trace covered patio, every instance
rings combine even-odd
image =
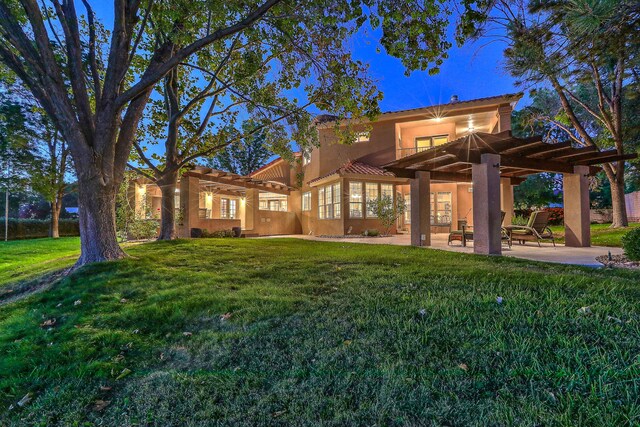
[[[473,186],[473,232],[474,238],[473,253],[502,255],[501,222],[501,208],[506,213],[504,223],[510,224],[513,213],[513,186],[519,184],[529,175],[542,172],[561,173],[563,177],[564,214],[566,246],[572,248],[586,248],[591,246],[590,231],[589,176],[599,172],[598,164],[636,158],[637,154],[620,155],[614,150],[600,151],[595,147],[574,148],[570,143],[549,144],[542,141],[542,137],[520,138],[513,137],[510,130],[494,134],[474,133],[458,139],[394,161],[385,165],[384,169],[394,173],[398,177],[409,178],[411,190],[411,244],[415,246],[431,246],[430,182],[471,182]]]

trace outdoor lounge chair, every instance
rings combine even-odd
[[[555,242],[553,233],[548,226],[549,212],[545,211],[534,211],[531,214],[526,226],[513,225],[506,227],[508,233],[511,241],[515,240],[524,245],[526,241],[536,241],[540,247],[541,240],[551,240],[555,248]]]
[[[461,230],[454,230],[450,231],[448,238],[448,246],[454,241],[460,241],[462,244],[462,246],[466,246],[467,241],[473,240],[473,229],[466,226],[466,219],[463,225]],[[511,247],[511,240],[508,231],[503,227],[501,227],[501,240],[506,241],[509,247]],[[504,220],[506,213],[503,211],[501,211],[501,225]]]

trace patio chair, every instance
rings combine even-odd
[[[466,246],[466,242],[473,239],[473,229],[466,226],[466,219],[460,230],[454,230],[450,231],[448,239],[448,246],[454,241],[460,241],[464,247]],[[501,240],[506,242],[510,248],[512,243],[508,232],[505,227],[501,227]],[[503,211],[501,211],[501,224],[503,223],[506,213]]]
[[[555,248],[555,242],[553,233],[548,226],[549,212],[547,211],[534,211],[531,214],[526,226],[522,226],[514,225],[506,227],[508,233],[511,241],[515,240],[524,245],[526,241],[536,241],[540,247],[541,246],[540,242],[544,240],[550,240]]]

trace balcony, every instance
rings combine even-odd
[[[426,151],[432,148],[433,147],[410,147],[406,148],[401,148],[397,149],[397,154],[396,159],[400,159],[417,153]]]

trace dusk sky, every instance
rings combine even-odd
[[[448,102],[452,94],[458,95],[460,100],[466,100],[508,93],[518,92],[515,82],[502,68],[502,51],[505,45],[498,43],[491,43],[486,46],[486,40],[459,48],[455,46],[449,52],[450,56],[443,65],[439,74],[431,77],[427,72],[413,72],[408,78],[404,73],[404,68],[399,60],[388,55],[382,48],[380,54],[376,51],[380,34],[376,32],[370,32],[366,35],[362,33],[350,43],[355,57],[370,64],[370,72],[379,83],[379,89],[385,94],[381,106],[382,111],[388,111],[420,107]],[[113,20],[113,5],[109,2],[101,2],[94,6],[97,15],[107,28],[111,28]],[[529,102],[525,95],[516,108],[521,108]],[[84,12],[80,6],[79,11]]]

